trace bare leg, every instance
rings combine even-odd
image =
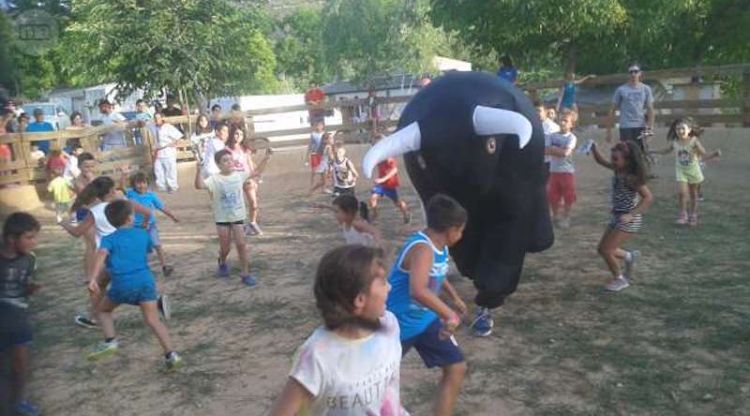
[[[241,273],[242,276],[247,276],[249,273],[249,256],[248,249],[243,229],[241,225],[233,225],[232,228],[233,237],[240,261]]]
[[[621,276],[622,272],[620,264],[620,260],[625,258],[626,252],[619,247],[624,243],[632,234],[611,228],[607,228],[598,245],[598,252],[605,261],[614,278]]]
[[[156,336],[165,354],[169,352],[173,351],[170,337],[167,328],[161,321],[158,314],[157,305],[155,301],[148,302],[143,302],[139,304],[141,310],[146,324],[150,327]]]
[[[231,227],[223,226],[216,226],[217,233],[219,240],[219,263],[225,264],[231,249]]]
[[[687,212],[687,202],[689,191],[688,186],[686,182],[678,182],[678,204],[680,215]]]
[[[247,184],[244,189],[248,204],[250,222],[257,223],[258,209],[258,205],[257,186],[252,184]]]
[[[118,305],[110,300],[108,297],[104,297],[99,304],[97,309],[100,326],[104,334],[105,339],[115,338],[116,334],[114,329],[113,312]]]
[[[698,200],[699,185],[697,184],[688,184],[689,196],[689,204],[688,211],[690,215],[697,216]]]
[[[443,374],[439,386],[439,392],[435,404],[434,414],[437,416],[448,416],[453,414],[453,410],[455,406],[462,382],[465,376],[467,370],[467,366],[465,362],[460,362],[443,368]]]
[[[377,208],[379,197],[378,195],[373,193],[370,197],[369,201],[370,209],[370,219],[373,221],[377,219],[378,215],[378,210]]]
[[[569,221],[570,217],[572,209],[572,204],[567,204],[567,202],[564,206],[564,214],[563,214],[565,219]]]
[[[158,259],[162,268],[166,267],[166,263],[164,253],[161,245],[158,246],[154,246]]]
[[[90,307],[91,313],[90,318],[93,322],[97,323],[99,318],[98,319],[99,312],[98,312],[100,303],[101,303],[104,297],[103,291],[105,291],[110,281],[109,276],[106,272],[101,272],[97,278],[97,282],[101,290],[98,294],[93,293],[89,291]]]

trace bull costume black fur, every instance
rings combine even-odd
[[[423,203],[437,193],[444,193],[456,199],[468,210],[469,218],[462,239],[450,252],[461,274],[473,280],[477,293],[475,301],[480,308],[495,308],[503,304],[505,298],[516,290],[526,253],[542,251],[550,247],[554,240],[545,191],[546,180],[543,166],[544,138],[542,126],[530,101],[518,88],[489,74],[475,72],[449,73],[436,80],[416,94],[404,109],[395,133],[377,143],[366,155],[363,162],[364,173],[369,176],[377,164],[386,158],[404,155],[407,171]]]

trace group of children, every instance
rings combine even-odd
[[[646,184],[649,175],[643,147],[634,141],[626,140],[616,144],[611,151],[611,157],[607,160],[593,140],[578,148],[583,153],[591,153],[598,164],[614,172],[611,190],[612,218],[598,245],[598,252],[604,260],[613,276],[604,288],[610,291],[619,291],[628,287],[633,278],[633,267],[640,252],[636,250],[628,251],[621,248],[625,241],[640,230],[642,223],[642,213],[653,203],[653,197]],[[573,205],[576,201],[575,170],[573,159],[577,138],[572,131],[577,121],[577,113],[570,109],[564,109],[557,115],[559,124],[549,117],[549,112],[542,102],[536,104],[545,135],[545,163],[549,174],[547,186],[550,213],[554,224],[563,229],[570,228],[570,217]],[[663,155],[674,151],[676,163],[675,167],[678,193],[679,214],[676,223],[680,225],[698,226],[698,206],[700,187],[704,179],[701,167],[701,162],[720,157],[722,151],[707,152],[699,142],[700,129],[690,117],[683,117],[675,120],[671,125],[667,135],[668,148],[650,152]]]
[[[369,222],[376,217],[379,198],[390,197],[408,224],[411,212],[398,194],[399,178],[395,159],[382,161],[367,203],[357,201],[354,190],[358,175],[342,144],[316,124],[308,152],[311,174],[311,193],[325,188],[329,171],[333,180],[333,206],[321,205],[334,211],[348,245],[331,250],[321,260],[315,277],[314,294],[324,325],[316,330],[301,347],[284,390],[274,405],[272,415],[291,415],[307,409],[316,414],[332,410],[342,413],[406,415],[399,397],[399,367],[401,357],[414,347],[428,368],[441,367],[442,377],[434,405],[435,415],[451,414],[467,369],[464,357],[453,334],[468,308],[447,279],[449,247],[460,241],[468,215],[458,202],[445,195],[435,195],[426,205],[427,228],[408,237],[387,274],[380,232]],[[122,303],[140,306],[145,323],[152,329],[162,347],[167,368],[174,369],[183,364],[158,313],[168,320],[170,306],[148,264],[148,255],[155,249],[165,277],[173,273],[162,252],[154,210],[159,210],[175,221],[179,221],[149,189],[148,175],[122,168],[121,193],[112,178],[95,175],[96,161],[89,153],[78,153],[76,177],[64,183],[76,196],[71,208],[76,220],[71,223],[58,216],[58,223],[72,235],[85,237],[84,274],[91,301],[91,315],[75,317],[78,324],[93,328],[100,327],[105,338],[87,357],[95,360],[116,353],[119,346],[111,313]],[[201,138],[201,162],[194,179],[195,188],[209,191],[219,243],[217,275],[225,279],[231,275],[227,260],[233,241],[240,258],[240,282],[251,288],[259,282],[251,273],[244,226],[248,217],[246,206],[271,153],[255,168],[240,129],[230,136],[228,127],[218,122],[213,135]],[[31,280],[35,263],[32,253],[40,225],[30,214],[16,213],[5,221],[0,259],[0,328],[5,342],[0,349],[10,351],[14,358],[10,397],[19,412],[39,414],[25,398],[23,388],[28,365],[28,344],[31,339],[25,298],[39,288]],[[613,276],[606,289],[617,292],[629,286],[639,252],[622,250],[623,243],[641,228],[642,214],[654,200],[646,184],[648,174],[639,145],[627,141],[615,144],[608,159],[595,143],[589,147],[595,162],[612,171],[612,218],[597,248]],[[558,227],[569,228],[571,209],[576,200],[573,155],[577,140],[573,132],[577,113],[564,109],[554,124],[541,104],[539,110],[545,133],[550,210]],[[670,147],[657,153],[675,152],[677,177],[681,196],[678,223],[697,224],[697,186],[703,181],[699,161],[720,155],[719,150],[708,155],[698,140],[699,131],[689,119],[678,119],[669,128]],[[55,193],[61,185],[56,176],[49,188]],[[60,213],[68,212],[67,202],[60,198]]]

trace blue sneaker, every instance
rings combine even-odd
[[[221,263],[219,262],[218,264],[217,277],[222,278],[229,278],[230,276],[230,272],[227,263]]]
[[[492,329],[494,325],[494,322],[488,308],[481,307],[476,310],[476,316],[470,327],[472,330],[474,336],[483,337],[489,336],[492,332]]]
[[[248,275],[246,276],[242,276],[241,279],[242,283],[249,287],[253,287],[257,285],[257,278],[256,278],[252,275]]]
[[[23,416],[37,416],[41,415],[40,409],[32,404],[28,400],[23,400],[17,404],[16,409],[17,414]]]

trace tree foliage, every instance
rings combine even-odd
[[[116,82],[121,96],[141,88],[149,96],[158,95],[164,90],[175,92],[181,90],[194,94],[208,95],[235,94],[273,90],[275,83],[275,60],[272,46],[261,29],[264,17],[260,9],[249,4],[241,8],[226,0],[150,0],[128,1],[72,0],[73,23],[66,29],[64,44],[68,45],[65,64],[69,75],[90,82]]]

